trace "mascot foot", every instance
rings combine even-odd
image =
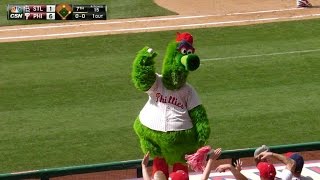
[[[153,177],[157,175],[158,173],[159,175],[159,171],[163,173],[166,177],[167,179],[169,176],[169,167],[164,158],[156,157],[153,160]]]

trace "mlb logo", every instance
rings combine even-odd
[[[18,14],[23,13],[23,9],[21,7],[17,6],[12,6],[10,10],[11,13],[20,13]]]
[[[30,12],[30,6],[29,5],[25,5],[24,8],[25,12],[28,12],[26,13]]]

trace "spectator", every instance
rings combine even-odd
[[[221,155],[222,149],[220,148],[216,149],[213,152],[209,157],[209,159],[207,163],[204,171],[202,175],[201,180],[207,180],[209,176],[212,169],[212,167],[216,159],[219,159],[217,158]]]
[[[264,145],[262,145],[262,146],[256,149],[254,153],[254,159],[256,163],[256,165],[260,162],[260,158],[259,160],[258,155],[262,152],[266,151],[269,152],[270,150],[268,146]]]
[[[259,154],[263,152],[269,152],[270,150],[269,146],[263,145],[262,146],[257,148],[254,152],[254,159],[256,163],[257,168],[259,171],[260,179],[263,180],[273,180],[275,179],[276,171],[273,165],[267,162],[266,163],[266,159],[261,160],[259,157]],[[224,164],[217,167],[216,171],[220,172],[224,172],[227,170],[229,170],[237,180],[247,180],[247,178],[241,173],[241,169],[242,163],[241,161],[237,161],[234,168],[231,164]]]
[[[293,178],[293,174],[295,173],[297,165],[295,161],[294,160],[283,155],[271,152],[265,152],[267,151],[260,153],[258,156],[259,159],[264,160],[271,157],[280,161],[284,164],[286,165],[284,170],[282,171],[281,178],[283,180],[290,180]],[[301,158],[299,161],[300,164],[298,165],[299,167],[297,170],[301,173],[302,168],[301,165]],[[297,158],[296,154],[294,157],[295,158]]]
[[[259,154],[261,154],[263,152],[270,152],[270,148],[268,146],[264,145],[262,145],[262,146],[256,149],[254,153],[254,159],[256,163],[257,168],[259,171],[260,179],[268,179],[273,180],[275,179],[276,171],[273,164],[269,163],[266,159],[263,159],[263,160],[259,158]]]
[[[289,176],[289,178],[293,176],[295,179],[299,179],[301,178],[301,174],[304,164],[304,160],[302,156],[296,153],[289,152],[285,154],[286,157],[291,159],[295,161],[295,166],[296,164],[294,171],[293,169],[292,175],[291,175],[290,171],[285,170],[287,171],[285,172],[284,171],[282,172],[287,174],[286,176]],[[284,177],[284,176],[285,175],[281,176]]]
[[[150,155],[148,151],[147,154],[145,154],[143,159],[141,163],[142,168],[143,180],[151,180],[151,179],[149,175],[147,170],[147,166],[149,161],[149,157]],[[165,180],[167,179],[165,175],[162,171],[158,171],[154,173],[154,180]]]
[[[179,171],[172,172],[170,175],[169,180],[189,180],[188,174],[186,173],[182,170],[177,170]]]
[[[257,148],[254,153],[254,157],[257,157],[261,152],[268,151],[269,153],[270,149],[268,146],[264,145],[262,145],[262,146]]]
[[[268,162],[267,162],[262,161],[257,164],[257,168],[259,171],[260,179],[263,180],[274,180],[276,175],[276,171],[274,165]]]
[[[273,180],[275,179],[276,171],[273,165],[267,162],[262,162],[264,161],[260,162],[257,165],[258,171],[259,169],[260,180]],[[216,171],[219,172],[225,172],[226,170],[230,170],[230,171],[237,180],[249,180],[241,173],[241,169],[242,163],[239,159],[235,165],[235,167],[230,164],[224,164],[217,167]]]
[[[235,165],[235,167],[230,164],[225,164],[219,165],[216,169],[216,171],[221,173],[222,172],[226,172],[224,171],[229,170],[237,180],[247,180],[247,178],[240,172],[242,168],[241,169],[242,163],[240,160],[238,160]]]

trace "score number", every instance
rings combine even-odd
[[[46,18],[48,20],[55,20],[55,12],[56,8],[55,7],[57,6],[53,5],[46,5],[46,13],[47,11]]]
[[[86,14],[84,13],[75,13],[74,17],[77,19],[81,19],[79,18],[83,19],[86,19]]]

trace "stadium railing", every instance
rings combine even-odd
[[[137,177],[142,177],[141,170],[141,159],[138,160],[133,160],[116,162],[96,164],[66,167],[46,169],[28,171],[2,174],[0,174],[0,179],[10,180],[25,179],[35,179],[48,180],[51,178],[65,176],[70,175],[92,173],[97,172],[118,170],[135,169],[137,170]],[[320,141],[314,142],[295,144],[283,145],[273,146],[269,146],[272,152],[281,153],[290,152],[288,151],[294,152],[311,151],[320,150]],[[256,148],[244,148],[246,149],[224,150],[219,158],[220,159],[230,159],[233,161],[240,158],[248,157],[252,157],[253,154]],[[150,160],[149,164],[152,165],[152,160]]]

